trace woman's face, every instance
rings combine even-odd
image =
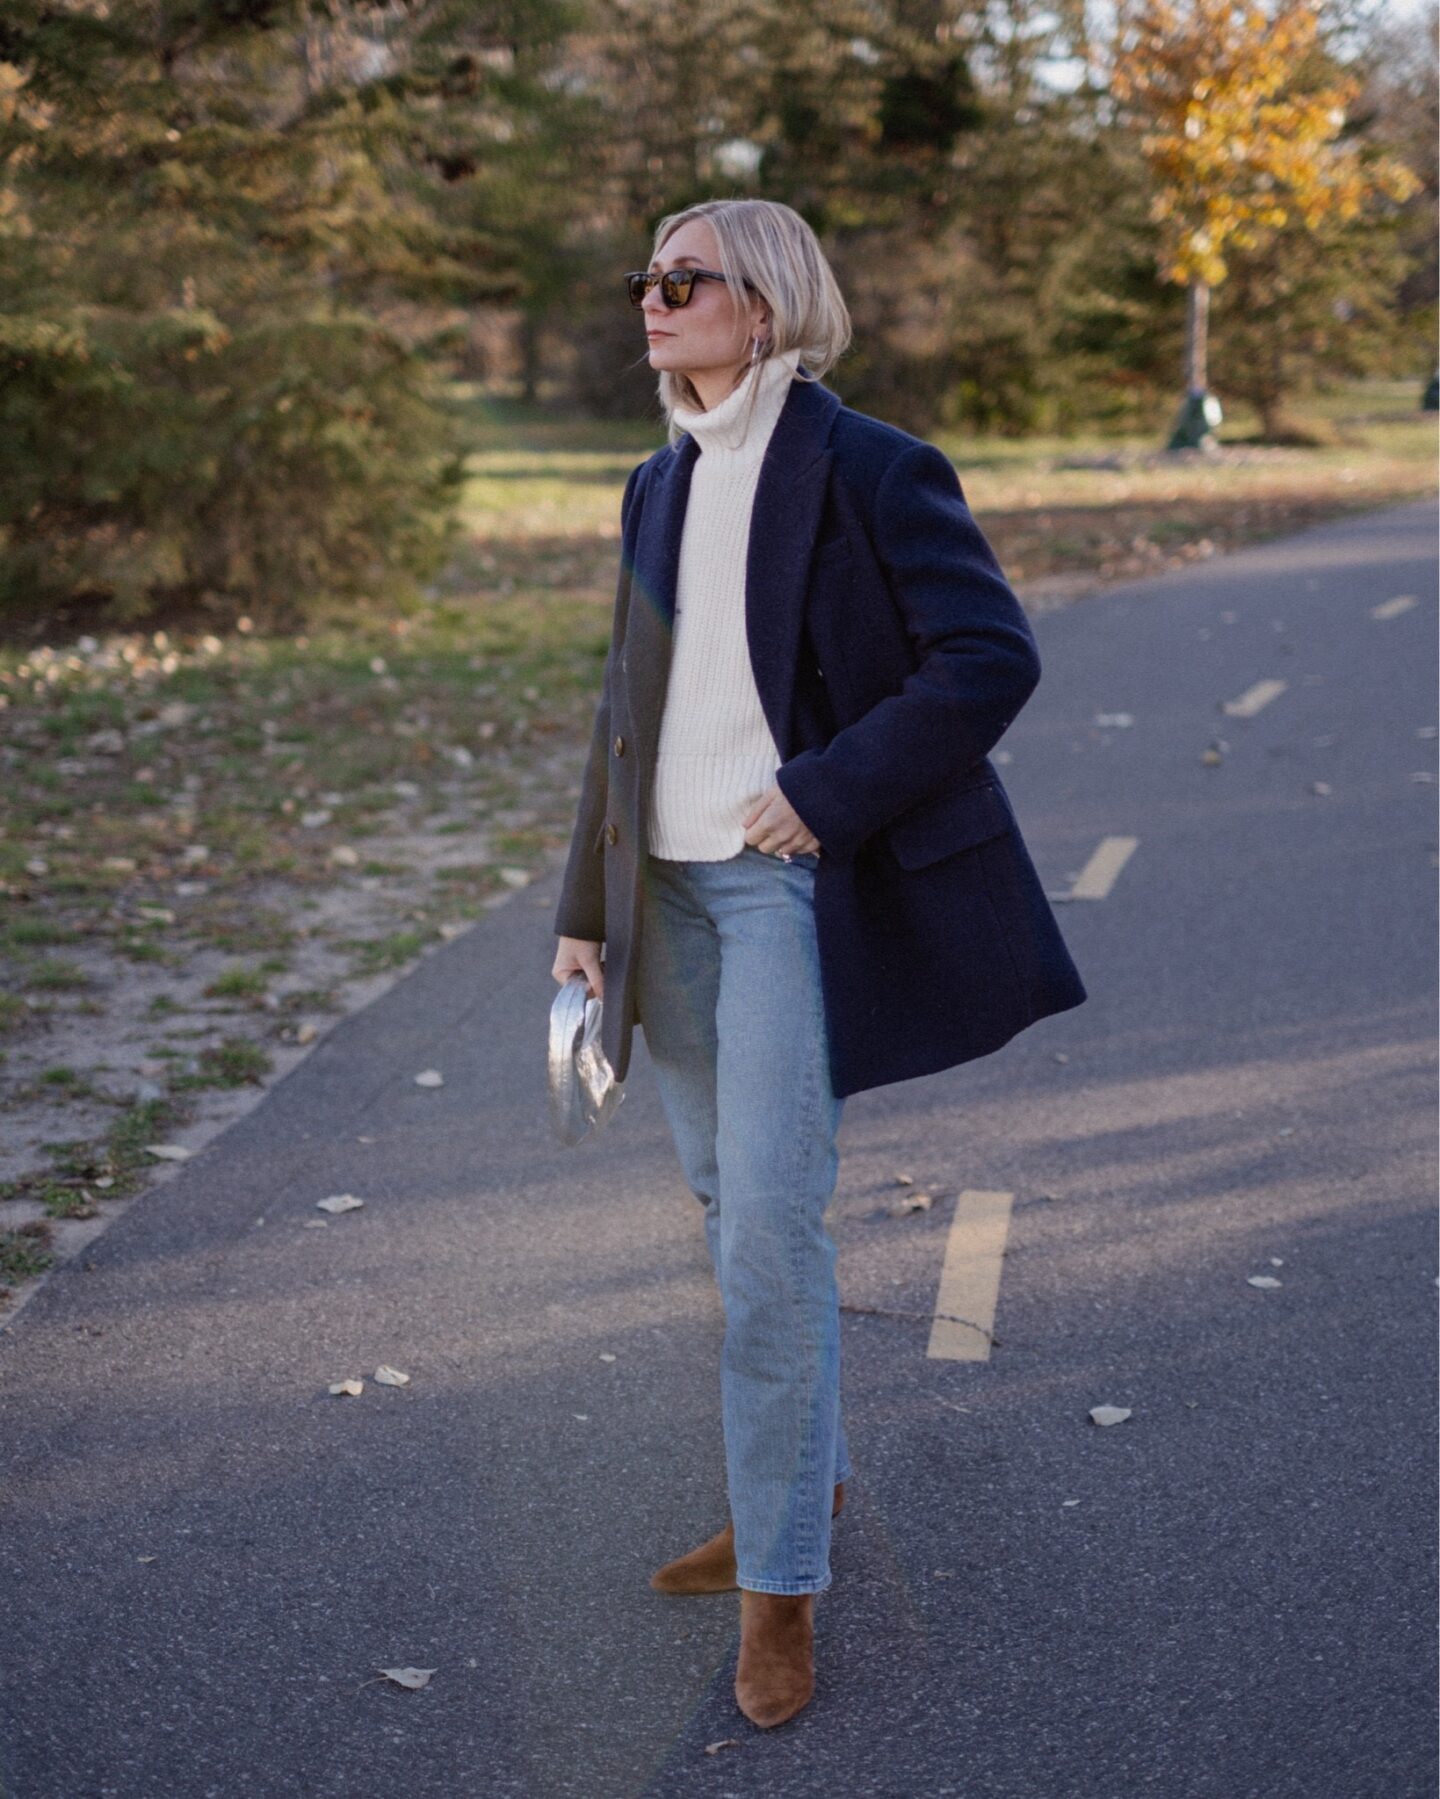
[[[749,364],[752,336],[767,337],[769,328],[763,300],[746,289],[749,306],[735,321],[732,296],[723,282],[705,280],[694,283],[688,304],[673,309],[666,307],[657,284],[646,295],[642,313],[651,369],[702,378],[695,383],[699,391],[714,387],[718,373],[733,374],[739,365]],[[719,273],[719,247],[712,227],[704,218],[685,221],[669,235],[649,266],[653,272],[664,272],[686,263]]]

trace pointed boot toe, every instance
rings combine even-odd
[[[734,1694],[740,1709],[751,1722],[762,1728],[771,1728],[788,1720],[806,1705],[814,1693],[813,1626],[814,1594],[780,1595],[741,1589],[741,1639]]]

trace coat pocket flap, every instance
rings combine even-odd
[[[912,808],[885,828],[889,844],[900,865],[908,869],[923,867],[958,851],[978,845],[1011,829],[1011,809],[994,780],[955,791]]]

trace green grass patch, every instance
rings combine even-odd
[[[231,1088],[249,1084],[261,1084],[273,1065],[271,1057],[262,1046],[244,1038],[228,1038],[219,1045],[205,1047],[200,1053],[196,1071],[172,1077],[171,1086],[177,1091],[207,1088]]]
[[[45,1220],[35,1220],[12,1229],[0,1230],[0,1282],[7,1283],[2,1291],[8,1295],[10,1282],[32,1278],[50,1267],[55,1260],[48,1247],[53,1240],[53,1230]]]
[[[343,1001],[335,988],[298,989],[280,997],[281,1012],[296,1013],[312,1011],[337,1012],[343,1009]]]
[[[46,957],[33,962],[24,972],[23,985],[39,991],[60,991],[77,990],[93,984],[93,977],[76,963],[67,959]]]
[[[37,917],[19,920],[0,931],[0,950],[15,950],[77,943],[83,940],[83,932],[52,919]]]
[[[431,939],[431,932],[408,930],[369,940],[343,939],[337,946],[350,952],[356,974],[366,976],[403,966],[420,955],[424,947]]]
[[[202,990],[205,997],[256,1000],[263,998],[268,986],[266,976],[261,970],[243,967],[236,967],[225,971]]]

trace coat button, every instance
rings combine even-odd
[[[617,757],[623,756],[625,748],[625,743],[622,735],[617,735],[614,740],[613,748],[614,752]]]
[[[618,837],[618,830],[614,824],[607,825],[605,834],[607,842],[612,845],[616,844]]]

